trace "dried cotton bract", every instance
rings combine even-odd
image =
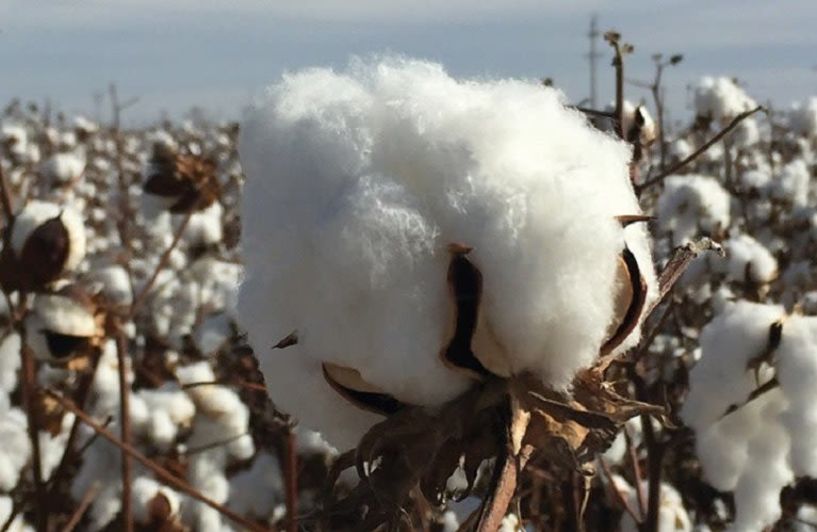
[[[637,271],[649,288],[655,283],[644,224],[632,223],[625,229],[617,216],[641,214],[628,178],[629,146],[591,128],[582,114],[565,108],[560,92],[526,81],[460,81],[452,78],[437,64],[393,58],[371,63],[356,61],[343,73],[317,68],[285,76],[245,120],[239,147],[247,178],[242,214],[246,279],[240,296],[239,315],[259,358],[275,403],[345,448],[379,417],[352,407],[359,398],[382,413],[403,404],[436,405],[456,397],[468,387],[469,378],[443,361],[441,354],[473,352],[482,368],[501,375],[530,371],[555,388],[567,388],[577,370],[590,364],[619,326],[634,292],[646,292]],[[270,348],[295,329],[298,343],[278,352]],[[638,333],[619,329],[624,345],[631,346]],[[343,392],[349,402],[340,401],[333,387]]]

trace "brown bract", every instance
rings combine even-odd
[[[153,195],[166,199],[170,202],[168,210],[175,214],[201,210],[210,206],[220,196],[220,188],[216,175],[217,166],[213,160],[188,154],[180,154],[163,145],[158,144],[154,147],[154,151],[151,163],[151,170],[144,184],[144,192]]]
[[[427,501],[440,506],[448,499],[466,497],[477,484],[482,465],[494,461],[494,477],[482,487],[488,494],[481,511],[472,520],[478,530],[496,531],[514,492],[518,478],[528,460],[544,460],[567,471],[590,472],[595,457],[609,446],[624,422],[637,415],[663,415],[663,408],[622,397],[603,377],[611,355],[642,319],[645,308],[647,287],[634,255],[625,246],[619,259],[616,306],[608,338],[602,346],[598,366],[578,372],[569,391],[554,390],[533,374],[496,373],[497,343],[479,341],[478,329],[484,328],[479,311],[482,289],[482,274],[468,258],[471,247],[452,243],[448,278],[454,318],[449,341],[440,354],[444,364],[474,379],[474,387],[456,399],[435,409],[402,404],[384,391],[365,381],[357,370],[324,363],[323,368],[325,380],[348,401],[361,408],[388,416],[369,430],[354,452],[354,459],[338,467],[355,465],[361,481],[348,495],[336,500],[330,496],[325,503],[323,519],[329,529],[373,530],[382,525],[410,527],[403,509],[417,485]],[[459,470],[466,486],[452,494],[448,480]],[[641,215],[619,217],[622,225],[648,220]]]
[[[18,290],[36,290],[57,279],[63,272],[70,250],[71,243],[69,233],[62,221],[60,215],[45,222],[32,231],[24,244],[18,257],[9,244],[5,245],[0,256],[0,283],[7,292]],[[6,243],[11,240],[7,236]]]

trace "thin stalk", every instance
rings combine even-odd
[[[118,367],[120,406],[120,433],[122,441],[129,445],[132,440],[129,410],[129,404],[130,388],[127,379],[127,342],[124,334],[120,326],[116,323],[116,343]],[[128,532],[133,532],[133,515],[131,491],[132,473],[132,460],[124,448],[121,453],[122,511],[124,530]]]

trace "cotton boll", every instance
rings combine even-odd
[[[277,459],[267,452],[260,452],[253,462],[251,467],[233,476],[230,480],[230,490],[231,496],[228,502],[229,507],[241,515],[249,516],[262,521],[267,520],[272,513],[275,507],[283,498],[283,475]]]
[[[128,273],[125,268],[119,265],[110,265],[100,268],[95,268],[91,274],[91,279],[102,284],[102,290],[108,300],[112,303],[118,305],[130,305],[132,298],[132,290]]]
[[[78,180],[83,174],[85,170],[86,162],[83,157],[76,153],[59,152],[51,156],[42,163],[41,172],[50,183],[55,187],[68,185]]]
[[[4,442],[0,450],[0,490],[7,492],[13,489],[18,483],[22,470],[30,459],[31,453],[31,445],[27,431],[27,421],[26,414],[18,408],[10,408],[6,404],[0,415],[0,441]]]
[[[42,474],[45,480],[49,480],[64,455],[71,428],[76,417],[71,413],[67,413],[62,417],[60,431],[56,434],[52,434],[48,432],[40,431],[39,436]]]
[[[192,245],[211,245],[218,244],[223,239],[223,227],[222,223],[223,209],[219,202],[215,202],[206,209],[192,215],[184,234],[184,239]]]
[[[810,171],[805,162],[801,159],[795,159],[783,167],[778,178],[772,185],[772,196],[776,198],[786,200],[791,203],[794,207],[807,207],[809,202]]]
[[[4,495],[0,495],[0,522],[6,523],[11,516],[14,508],[14,502],[11,497]],[[22,515],[17,515],[11,523],[7,530],[10,532],[34,532],[33,528],[26,524]]]
[[[740,301],[727,306],[724,311],[704,327],[700,337],[700,343],[703,353],[702,358],[690,371],[690,391],[681,414],[684,422],[697,431],[714,424],[731,405],[743,403],[757,384],[747,366],[751,358],[762,353],[768,342],[770,326],[784,316],[783,308],[775,305],[764,305]]]
[[[695,88],[694,97],[694,105],[696,112],[699,116],[705,116],[720,122],[726,123],[742,112],[749,111],[757,106],[756,102],[747,95],[744,90],[731,79],[724,77],[715,78],[707,76],[702,78]]]
[[[63,272],[75,269],[85,256],[86,245],[85,230],[81,217],[73,209],[52,203],[32,199],[15,217],[11,235],[11,245],[20,267],[25,269],[32,282],[40,284],[52,281]],[[61,253],[55,254],[56,249]]]
[[[733,133],[732,139],[737,147],[747,149],[752,147],[760,141],[760,133],[758,124],[755,119],[750,117],[740,122],[735,129]]]
[[[523,82],[457,82],[435,64],[391,59],[375,64],[356,62],[342,75],[320,68],[286,76],[242,127],[242,161],[249,177],[242,207],[246,277],[238,310],[253,345],[263,351],[297,328],[300,342],[276,355],[274,367],[261,364],[276,402],[336,442],[340,437],[347,445],[377,418],[340,404],[320,372],[323,362],[358,371],[362,380],[408,404],[435,405],[457,396],[469,381],[445,366],[438,356],[450,340],[453,308],[447,280],[450,242],[474,246],[467,259],[481,272],[484,281],[475,349],[491,369],[503,374],[531,370],[556,387],[566,387],[577,370],[594,360],[612,322],[618,258],[624,246],[624,234],[615,216],[640,213],[627,176],[628,146],[589,128],[583,116],[562,107],[559,93]],[[652,269],[650,260],[638,264],[645,273]]]
[[[9,333],[0,340],[0,389],[7,394],[11,394],[16,389],[18,381],[17,374],[21,364],[21,358],[20,354],[21,342],[19,334],[15,333]]]
[[[132,480],[132,490],[131,495],[134,521],[143,525],[160,524],[170,521],[179,514],[181,503],[180,496],[174,491],[167,487],[160,484],[151,477],[139,476]]]
[[[817,476],[817,418],[814,413],[814,407],[817,395],[814,384],[817,380],[817,360],[814,355],[817,348],[817,318],[793,316],[785,321],[781,343],[777,355],[776,367],[781,389],[789,404],[789,408],[783,416],[782,422],[791,436],[791,452],[790,459],[794,473],[798,476]]]
[[[659,224],[663,230],[671,232],[674,245],[680,245],[699,236],[699,229],[712,235],[730,226],[730,195],[714,178],[697,175],[669,176],[665,181],[665,186],[658,201],[657,210]]]
[[[741,234],[728,240],[724,244],[727,254],[727,275],[729,279],[740,282],[749,281],[757,283],[767,283],[773,280],[778,274],[778,267],[776,259],[766,248],[749,235]]]

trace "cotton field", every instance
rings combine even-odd
[[[739,81],[719,75],[692,81],[689,118],[668,123],[662,101],[630,91],[603,109],[589,109],[536,79],[461,79],[434,62],[389,56],[353,60],[343,69],[296,70],[275,81],[238,122],[193,120],[129,127],[114,97],[111,122],[57,114],[33,104],[13,102],[1,113],[0,136],[3,236],[0,254],[0,522],[5,530],[147,530],[180,531],[281,530],[611,530],[707,531],[814,530],[817,521],[817,95],[775,109],[760,105]],[[656,67],[683,70],[682,57],[656,58]],[[628,50],[613,33],[606,36],[620,62]]]

